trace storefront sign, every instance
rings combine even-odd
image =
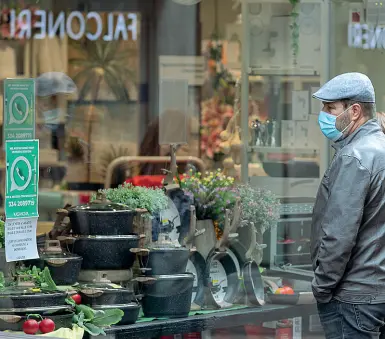
[[[24,8],[18,15],[14,9],[10,14],[10,34],[12,38],[27,39],[39,39],[52,38],[58,35],[62,40],[67,33],[69,39],[79,40],[85,36],[88,40],[97,40],[101,38],[106,41],[110,41],[122,39],[127,40],[131,39],[137,41],[137,15],[134,13],[122,14],[124,13],[109,13],[107,17],[107,27],[103,27],[103,20],[100,13],[96,12],[89,12],[85,14],[79,11],[70,12],[67,17],[65,12],[60,12],[57,16],[52,12],[48,12],[44,10],[38,10],[32,11]],[[87,24],[92,21],[96,26],[95,32],[86,32]],[[104,30],[106,34],[102,36]]]
[[[3,136],[4,142],[10,140],[31,140],[35,138],[35,79],[6,79],[4,82],[4,115]]]
[[[39,140],[25,140],[23,141],[7,141],[5,146],[6,160],[6,178],[5,201],[5,214],[7,219],[16,219],[38,217],[38,189],[39,167]]]
[[[355,24],[349,24],[348,29],[348,46],[354,48],[361,48],[366,50],[381,49],[385,49],[385,36],[384,29],[385,31],[385,26],[378,26],[367,24],[353,23]]]
[[[28,218],[24,219],[7,219],[5,223],[5,247],[6,261],[9,262],[21,260],[27,260],[32,259],[39,258],[37,247],[36,233],[37,225],[37,218]]]

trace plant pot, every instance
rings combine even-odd
[[[130,248],[138,248],[139,239],[139,235],[126,235],[122,236],[82,236],[75,238],[72,251],[83,258],[82,269],[95,270],[114,270],[129,269],[132,267],[135,260],[135,254],[130,252]]]
[[[133,221],[136,213],[123,204],[112,203],[105,199],[105,196],[99,195],[97,200],[91,203],[83,205],[72,207],[68,209],[71,226],[74,234],[83,236],[90,235],[101,235],[106,236],[133,234]]]
[[[140,256],[140,268],[146,268],[145,273],[147,275],[164,275],[181,274],[186,272],[187,263],[190,255],[190,250],[186,248],[182,247],[172,247],[168,248],[151,248],[147,256]]]
[[[122,304],[110,304],[94,306],[93,309],[97,310],[101,310],[104,311],[110,309],[118,309],[123,310],[124,314],[120,322],[114,325],[120,325],[118,326],[134,324],[137,320],[139,315],[140,308],[140,304],[133,302],[134,303]]]
[[[156,281],[149,281],[140,285],[143,287],[144,296],[142,302],[143,312],[146,317],[165,317],[176,318],[187,317],[190,310],[194,278],[193,274],[185,273],[187,274],[152,276]]]
[[[196,220],[196,231],[199,235],[195,239],[195,245],[197,250],[203,257],[206,260],[209,254],[214,248],[217,241],[213,222],[210,218],[205,220]]]

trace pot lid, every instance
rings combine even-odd
[[[104,236],[98,235],[76,236],[74,239],[75,239],[83,240],[81,239],[99,240],[103,241],[114,240],[134,240],[139,239],[139,236],[135,234],[130,234],[132,235],[113,235],[109,236],[109,235]]]
[[[47,261],[64,261],[62,260],[69,261],[77,261],[82,260],[82,257],[78,255],[67,252],[57,253],[52,253],[43,251],[40,255],[40,259]]]
[[[93,308],[97,310],[112,309],[124,309],[131,308],[136,309],[140,307],[140,304],[135,302],[131,302],[131,303],[124,304],[120,304],[102,305],[96,305],[92,306]]]
[[[70,311],[71,307],[68,305],[62,305],[64,306],[33,307],[22,308],[18,308],[0,309],[0,314],[4,314],[23,313],[37,314],[44,313],[45,315],[50,314],[54,314],[60,312],[66,311]]]
[[[83,259],[79,255],[73,254],[65,251],[61,248],[60,241],[56,240],[46,240],[44,249],[40,254],[40,259],[50,261],[61,261],[65,260],[66,261],[73,260],[77,261]]]
[[[105,290],[116,291],[126,291],[132,293],[134,293],[133,292],[121,286],[116,284],[110,283],[96,282],[98,283],[92,283],[82,284],[79,288],[80,291],[92,290],[107,291]]]
[[[88,291],[91,294],[93,294],[93,291],[104,291],[108,290],[115,291],[126,291],[132,293],[132,292],[125,288],[119,285],[111,283],[111,281],[107,279],[107,274],[101,271],[99,271],[98,270],[96,279],[94,279],[93,283],[82,284],[80,287],[80,291],[84,292],[86,295]]]
[[[85,212],[89,211],[96,212],[114,212],[131,211],[126,205],[118,203],[114,203],[106,199],[105,193],[101,192],[98,192],[95,200],[87,204],[76,206],[69,208],[69,211],[76,212]]]
[[[21,296],[30,297],[47,296],[51,296],[66,295],[66,293],[64,292],[54,291],[56,292],[49,291],[45,291],[41,289],[36,287],[20,286],[10,286],[12,287],[7,287],[3,289],[0,289],[0,298],[3,297],[23,297]]]

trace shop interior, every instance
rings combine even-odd
[[[318,184],[330,159],[328,147],[316,124],[321,104],[310,97],[331,75],[352,70],[362,71],[371,77],[375,86],[380,84],[381,76],[373,62],[383,52],[349,47],[346,32],[354,13],[364,13],[365,6],[316,0],[161,0],[131,1],[73,0],[64,2],[55,0],[25,1],[17,5],[10,1],[0,0],[0,79],[34,78],[37,82],[36,111],[36,137],[39,141],[39,179],[37,240],[40,258],[27,262],[22,275],[35,274],[43,281],[52,279],[56,287],[66,286],[66,293],[97,311],[110,309],[117,322],[105,324],[89,321],[84,335],[101,337],[104,332],[120,338],[132,337],[149,338],[193,332],[203,338],[230,336],[240,329],[246,338],[289,338],[318,338],[320,326],[314,300],[310,285],[312,274],[309,248],[311,215]],[[3,151],[0,165],[2,206],[6,204],[6,159]],[[213,189],[218,198],[197,203],[202,193],[194,186],[197,182],[206,189]],[[0,316],[0,329],[22,330],[20,321],[11,325]],[[58,327],[68,328],[69,312],[57,315]],[[76,327],[84,328],[79,311],[75,311]],[[18,264],[6,263],[3,271],[13,271]],[[46,22],[45,31],[35,23],[42,21],[42,11]],[[53,307],[63,307],[64,299],[60,296]],[[287,286],[294,293],[274,293]],[[333,40],[325,27],[332,22]],[[181,291],[167,299],[167,291]],[[51,279],[46,278],[45,265],[49,267]],[[0,95],[3,102],[4,85],[2,81]],[[26,266],[40,269],[32,273]],[[19,27],[17,17],[24,14]],[[81,288],[72,288],[79,281]]]

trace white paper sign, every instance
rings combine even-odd
[[[37,223],[38,218],[26,218],[24,219],[6,219],[5,226],[5,245],[6,261],[9,262],[39,258],[37,247],[36,235]]]

